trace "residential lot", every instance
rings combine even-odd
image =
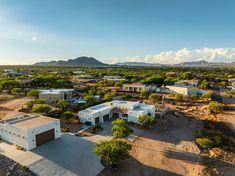
[[[143,176],[156,175],[167,176],[176,176],[180,175],[189,176],[198,176],[202,168],[203,167],[199,164],[200,160],[199,150],[195,143],[193,142],[195,138],[195,131],[200,127],[201,123],[196,120],[190,120],[184,117],[177,117],[169,113],[164,119],[157,119],[157,123],[153,129],[145,129],[140,135],[133,143],[133,148],[131,152],[131,158],[128,159],[122,162],[120,168],[114,171],[106,169],[98,175],[103,176],[113,175],[118,176]]]
[[[33,99],[26,97],[25,97],[23,98],[22,98],[11,100],[4,102],[0,103],[0,116],[1,120],[8,119],[19,114],[20,114],[22,113],[18,111],[23,108],[22,107],[22,106],[29,101]]]
[[[102,171],[104,167],[100,163],[99,158],[93,153],[94,143],[90,141],[85,138],[78,137],[68,134],[63,134],[61,138],[47,143],[31,151],[25,151],[17,150],[15,146],[1,141],[0,146],[0,154],[6,155],[22,165],[28,166],[34,173],[38,175],[49,176],[53,175],[54,176],[62,176],[66,175],[70,176],[74,175],[85,176],[92,176],[96,175]]]

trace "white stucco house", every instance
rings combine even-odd
[[[197,80],[180,80],[176,82],[175,81],[175,85],[176,85],[183,86],[181,85],[191,86],[198,87],[199,83],[199,81]]]
[[[170,93],[179,93],[184,95],[199,94],[200,92],[198,88],[197,90],[197,88],[193,86],[188,86],[176,85],[172,85],[170,86],[166,86],[166,88],[168,88]]]
[[[122,90],[128,92],[140,93],[141,91],[146,90],[151,92],[155,92],[157,87],[154,85],[148,85],[137,82],[136,83],[128,84],[123,84]]]
[[[235,90],[235,78],[227,80],[231,83],[231,89],[234,90]]]
[[[36,148],[36,147],[54,139],[58,139],[61,135],[60,128],[60,121],[57,119],[52,118],[43,116],[35,115],[30,115],[26,114],[28,115],[19,115],[13,118],[3,121],[0,122],[0,135],[1,139],[2,139],[18,146],[20,146],[27,150],[30,150]]]
[[[64,100],[68,101],[72,99],[73,97],[74,99],[74,89],[50,89],[48,90],[38,90],[40,91],[39,96],[40,99],[44,99],[47,103],[55,103],[60,100]]]
[[[103,122],[112,118],[122,118],[127,121],[130,122],[138,123],[138,117],[141,115],[154,115],[155,113],[155,107],[156,106],[144,104],[146,103],[127,101],[123,101],[113,100],[115,101],[108,102],[88,108],[84,110],[78,112],[78,116],[80,120],[82,123],[86,123],[92,125],[94,125],[98,123],[103,123]]]

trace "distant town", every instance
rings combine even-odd
[[[0,161],[0,174],[17,175],[77,175],[92,176],[97,175],[101,176],[110,175],[139,175],[143,172],[150,176],[153,171],[155,175],[234,175],[235,144],[234,140],[235,134],[234,128],[235,106],[235,68],[186,67],[130,66],[126,65],[112,66],[101,66],[97,67],[87,62],[87,66],[65,66],[38,64],[30,66],[0,66],[0,76]]]

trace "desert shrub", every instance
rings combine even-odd
[[[196,141],[199,146],[204,149],[208,149],[213,147],[214,146],[214,142],[210,139],[206,137],[200,137],[202,138],[197,138]]]

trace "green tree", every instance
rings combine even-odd
[[[67,122],[68,124],[70,120],[73,116],[74,118],[74,113],[70,111],[65,111],[62,115],[63,118],[67,120]]]
[[[108,101],[112,100],[116,95],[116,93],[112,92],[108,92],[110,93],[106,93],[103,98],[103,100]]]
[[[215,101],[211,101],[209,104],[209,106],[210,112],[214,114],[215,115],[219,113],[223,112],[223,104],[220,103]]]
[[[174,100],[181,101],[183,100],[183,95],[178,93],[176,94],[175,94],[174,98],[176,99]]]
[[[8,89],[9,90],[17,86],[19,84],[14,80],[4,80],[0,82],[0,87],[1,85],[2,89]]]
[[[211,92],[208,92],[204,94],[203,93],[202,98],[207,99],[207,100],[211,98],[212,94]]]
[[[235,91],[233,90],[229,91],[226,91],[225,94],[226,96],[231,97],[229,98],[235,97]]]
[[[158,75],[154,75],[150,77],[148,77],[142,81],[144,84],[163,84],[164,82],[164,78]]]
[[[65,100],[59,100],[57,103],[57,105],[61,110],[61,111],[65,112],[63,111],[67,111],[65,110],[69,107],[69,103]]]
[[[108,86],[107,81],[108,80],[102,80],[98,82],[99,87],[107,87]]]
[[[92,95],[88,94],[84,96],[84,100],[88,102],[94,102],[95,101],[95,97]]]
[[[220,86],[223,88],[225,88],[229,85],[228,82],[224,81],[222,81],[221,83],[220,81]]]
[[[27,94],[27,96],[31,97],[38,98],[40,91],[36,89],[32,89],[34,90],[30,90]]]
[[[149,97],[150,93],[148,90],[143,90],[140,92],[140,96],[147,99]]]
[[[154,124],[155,122],[155,117],[152,115],[142,115],[138,117],[138,122],[144,126],[146,128],[150,127],[149,126]]]
[[[203,80],[199,85],[199,88],[202,89],[209,89],[209,84],[207,80]]]
[[[156,93],[154,93],[150,95],[149,98],[155,102],[160,101],[162,100],[162,96]]]
[[[47,113],[52,109],[49,105],[45,104],[34,104],[32,110],[33,112],[46,113]]]
[[[112,126],[113,124],[112,130],[114,137],[119,138],[124,138],[126,137],[134,131],[132,129],[128,127],[127,122],[120,118],[117,118],[116,120],[112,122]]]
[[[116,87],[122,87],[123,83],[120,81],[118,82],[117,82],[113,85]]]
[[[11,91],[12,94],[19,95],[22,91],[22,89],[20,88],[13,88]]]
[[[99,157],[101,161],[102,164],[106,167],[112,168],[117,166],[120,162],[120,161],[125,159],[129,157],[129,152],[132,148],[132,146],[126,142],[121,140],[113,139],[112,139],[108,141],[102,141],[96,144],[95,151],[95,152]]]

